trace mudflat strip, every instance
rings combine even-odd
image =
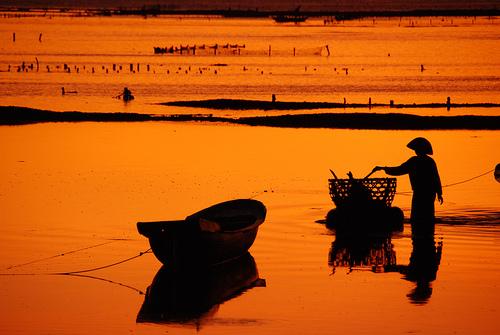
[[[500,130],[500,116],[480,116],[472,115],[450,116],[422,116],[398,113],[326,113],[304,114],[292,114],[272,116],[263,116],[232,118],[228,117],[219,117],[208,114],[175,114],[165,115],[130,113],[112,113],[78,112],[73,111],[65,112],[58,112],[11,106],[0,106],[0,125],[17,125],[47,122],[128,122],[161,121],[188,122],[192,121],[205,122],[217,122],[255,126],[298,128],[367,129],[400,130],[462,129],[467,130]]]
[[[296,102],[274,101],[256,100],[234,99],[209,99],[207,100],[177,101],[161,103],[159,105],[183,107],[202,108],[221,110],[296,110],[319,109],[349,109],[379,107],[386,107],[398,109],[411,108],[470,108],[474,107],[489,108],[499,108],[500,104],[492,103],[460,103],[442,103],[398,104],[372,103],[374,104],[348,103],[316,102]]]

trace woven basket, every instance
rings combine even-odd
[[[372,203],[378,203],[390,207],[394,198],[396,191],[396,178],[366,178],[364,179],[329,179],[329,192],[332,200],[338,208],[339,207],[350,205],[355,205],[356,197],[353,193],[356,189],[358,193],[361,188]],[[353,189],[353,185],[357,186]]]

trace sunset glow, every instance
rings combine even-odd
[[[500,186],[493,173],[499,161],[500,75],[500,23],[497,16],[379,16],[340,21],[328,16],[311,16],[301,23],[280,23],[271,17],[223,17],[211,14],[142,16],[138,15],[73,15],[97,6],[130,8],[160,4],[177,10],[182,2],[189,10],[231,8],[292,11],[301,4],[300,11],[369,11],[431,9],[468,9],[468,1],[421,1],[409,9],[406,1],[360,1],[360,9],[351,1],[287,1],[169,1],[87,1],[73,7],[70,1],[23,1],[17,4],[33,10],[13,11],[14,1],[4,3],[0,16],[0,282],[3,288],[0,306],[0,334],[367,334],[494,334],[498,333]],[[444,204],[435,203],[435,234],[423,243],[411,233],[412,188],[407,175],[398,176],[393,205],[404,212],[404,231],[369,233],[357,228],[346,233],[327,225],[328,214],[336,207],[329,196],[329,178],[364,178],[376,166],[397,166],[416,154],[406,144],[417,136],[431,141],[443,188]],[[212,266],[199,266],[184,272],[162,264],[149,250],[149,241],[137,231],[136,222],[179,220],[212,205],[232,199],[256,199],[264,204],[268,212],[247,255]],[[225,122],[243,117],[293,115],[315,116],[328,113],[364,113],[393,116],[391,131],[355,125],[350,129],[315,127],[296,121],[287,127],[276,127],[264,120],[256,126]],[[489,127],[450,130],[424,126],[434,119],[425,117],[421,130],[398,130],[397,114],[454,117],[491,117]],[[211,108],[206,100],[253,101],[258,107],[274,103],[331,103],[332,108]],[[94,113],[129,113],[170,117],[169,121],[124,121],[125,114],[117,114],[113,122],[84,121]],[[39,121],[36,116],[41,110],[59,112],[79,111],[80,122],[57,119]],[[11,106],[33,108],[32,120],[20,113],[17,122],[3,117],[13,110]],[[202,101],[201,107],[178,107],[164,103]],[[365,213],[364,227],[378,223],[376,214]],[[495,2],[484,1],[474,9],[494,9]],[[216,221],[208,223],[212,232],[225,227]],[[133,99],[123,100],[124,88],[130,89]],[[379,170],[369,178],[389,177]],[[40,15],[42,6],[58,8]]]

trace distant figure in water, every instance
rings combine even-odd
[[[376,166],[373,171],[383,170],[387,174],[394,176],[409,174],[410,181],[413,191],[411,214],[410,220],[412,229],[412,238],[434,236],[435,212],[434,204],[436,197],[442,205],[443,201],[442,188],[439,173],[435,162],[429,155],[433,154],[431,143],[426,138],[418,137],[409,142],[407,147],[415,151],[416,155],[411,158],[399,166],[393,167],[386,167]]]
[[[120,97],[124,100],[123,101],[127,102],[134,99],[134,97],[131,92],[126,86],[123,91],[120,95],[117,96],[117,98],[121,98]]]
[[[274,94],[272,94],[272,102],[275,103],[276,101],[276,95]]]

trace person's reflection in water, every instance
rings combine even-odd
[[[438,242],[437,247],[433,237],[420,237],[412,239],[413,249],[410,258],[409,265],[400,267],[400,271],[404,276],[405,279],[416,283],[415,288],[407,295],[410,301],[415,304],[426,304],[432,295],[432,289],[431,282],[436,279],[442,253],[442,241]]]

